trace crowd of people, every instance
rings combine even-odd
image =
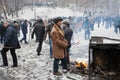
[[[114,27],[114,31],[115,33],[119,33],[120,31],[120,16],[118,15],[115,15],[111,16],[94,16],[96,17],[91,16],[81,17],[83,16],[75,17],[70,17],[70,23],[71,27],[75,33],[80,32],[83,28],[84,32],[84,38],[85,40],[89,40],[90,39],[91,31],[93,31],[95,26],[96,23],[97,25],[96,26],[99,28],[105,26],[106,29],[108,29],[112,27]]]
[[[73,18],[69,17],[68,19],[70,20],[64,20],[63,18],[59,17],[49,19],[45,22],[44,20],[40,19],[35,20],[35,21],[33,24],[31,23],[27,20],[21,21],[19,22],[15,21],[11,22],[9,21],[5,21],[0,23],[0,43],[4,45],[1,51],[2,58],[3,62],[3,65],[0,66],[3,67],[8,66],[8,63],[6,53],[10,50],[12,58],[13,58],[13,66],[11,67],[16,67],[18,66],[18,62],[16,54],[16,49],[20,49],[21,47],[20,43],[21,43],[24,41],[25,44],[29,44],[28,39],[27,41],[28,25],[29,23],[31,34],[31,39],[34,39],[34,34],[35,36],[35,42],[39,43],[38,44],[38,47],[36,48],[37,56],[39,56],[41,55],[42,45],[44,40],[46,39],[46,35],[48,35],[49,44],[50,48],[49,53],[50,51],[50,58],[52,58],[54,59],[53,66],[53,74],[56,75],[62,75],[59,71],[59,69],[58,65],[60,60],[63,69],[63,73],[64,71],[65,73],[69,70],[68,67],[70,64],[69,54],[71,46],[71,40],[73,36],[73,33],[76,32],[81,31],[81,29],[83,29],[85,33],[85,40],[90,39],[90,31],[93,30],[94,30],[94,24],[97,23],[98,25],[98,29],[100,26],[100,24],[103,20],[103,24],[107,23],[106,24],[106,28],[110,28],[113,24],[115,28],[114,29],[114,30],[117,34],[119,29],[120,31],[120,18],[118,17],[113,18],[111,17],[107,17],[103,19],[103,18],[99,16],[100,17],[93,18],[95,19],[87,17],[83,18],[81,17]],[[18,38],[20,35],[20,30],[22,31],[23,37],[22,39],[18,40]]]
[[[38,42],[38,47],[36,48],[37,56],[40,56],[42,48],[43,40],[45,40],[46,36],[47,35],[48,35],[50,48],[50,58],[54,58],[53,67],[53,74],[56,75],[62,75],[58,70],[58,65],[59,61],[61,61],[64,73],[65,72],[67,72],[67,68],[70,63],[69,56],[69,50],[71,46],[71,39],[73,34],[73,30],[70,27],[70,23],[66,21],[62,21],[64,20],[60,17],[55,18],[51,19],[50,19],[47,24],[41,19],[37,19],[34,23],[32,27],[31,38],[32,39],[33,39],[35,34],[35,42]],[[2,45],[3,43],[3,47],[1,51],[1,52],[3,63],[4,64],[0,66],[3,67],[8,66],[8,62],[6,53],[10,50],[12,58],[13,58],[13,66],[11,67],[16,67],[18,66],[18,62],[16,54],[16,49],[19,49],[23,46],[19,45],[24,41],[25,44],[29,44],[28,40],[27,39],[28,27],[29,21],[25,20],[21,23],[20,23],[16,21],[12,21],[14,22],[7,21],[1,22],[0,27],[0,40]],[[18,38],[20,34],[20,29],[23,35],[23,38],[19,40]]]

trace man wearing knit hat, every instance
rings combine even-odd
[[[60,26],[61,26],[62,22],[62,18],[60,17],[58,17],[53,20],[54,24],[52,29],[51,32],[52,43],[53,47],[52,45],[53,50],[52,48],[53,52],[53,56],[54,60],[53,67],[53,75],[62,75],[58,70],[58,64],[61,59],[61,61],[63,70],[64,72],[67,68],[65,57],[66,51],[66,49],[68,45],[67,39],[66,41],[64,37],[64,32]]]

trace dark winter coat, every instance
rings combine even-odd
[[[36,37],[36,40],[41,41],[43,41],[45,33],[45,29],[44,24],[40,23],[37,23],[34,28],[32,34],[32,39],[35,33]]]
[[[0,26],[0,35],[4,35],[5,31],[5,29],[3,25],[1,23]]]
[[[48,35],[50,39],[50,33],[52,29],[53,25],[54,24],[48,24],[47,26],[47,30],[46,30],[48,34]]]
[[[64,30],[65,34],[65,38],[68,42],[68,48],[72,47],[71,46],[71,39],[73,34],[73,30],[69,27],[66,26]]]
[[[18,41],[17,30],[13,25],[9,25],[6,30],[4,40],[4,47],[7,48],[20,48],[20,45]]]
[[[29,25],[25,22],[21,25],[22,33],[25,34],[27,33],[27,27]]]

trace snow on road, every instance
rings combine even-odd
[[[30,41],[32,42],[28,42],[30,43],[25,45],[23,42],[21,45],[21,49],[20,49],[16,51],[18,58],[18,63],[19,63],[17,68],[11,68],[12,62],[11,56],[9,51],[7,55],[8,55],[9,66],[4,68],[0,68],[0,71],[4,72],[4,73],[6,76],[6,78],[8,74],[13,77],[16,79],[14,80],[46,80],[50,79],[55,80],[53,74],[52,75],[53,65],[53,58],[52,60],[49,56],[49,48],[48,44],[44,43],[43,44],[43,48],[40,56],[37,56],[36,49],[36,48],[38,44],[39,43],[35,43],[34,41]],[[61,79],[64,80],[71,80],[67,78],[66,77],[64,74]],[[2,60],[0,55],[0,63],[2,63]],[[67,73],[66,75],[73,75],[68,73]],[[78,77],[80,77],[79,75]],[[82,80],[82,77],[81,78]]]

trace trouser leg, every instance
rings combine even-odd
[[[58,72],[58,67],[59,59],[54,59],[53,70],[53,72]]]
[[[6,53],[9,49],[7,48],[3,48],[1,52],[3,63],[3,65],[7,66],[8,64]]]
[[[42,47],[42,42],[44,41],[39,41],[39,44],[37,49],[37,53],[40,54]]]
[[[18,63],[17,58],[14,47],[13,49],[10,49],[11,55],[13,59],[13,65],[16,66],[17,66]]]
[[[52,41],[53,40],[49,39],[50,51],[50,57],[54,56],[52,54]]]
[[[24,39],[25,43],[27,43],[26,38],[26,33],[22,34],[24,35]]]
[[[67,69],[66,58],[62,58],[61,60],[62,64],[62,68],[65,69]]]

